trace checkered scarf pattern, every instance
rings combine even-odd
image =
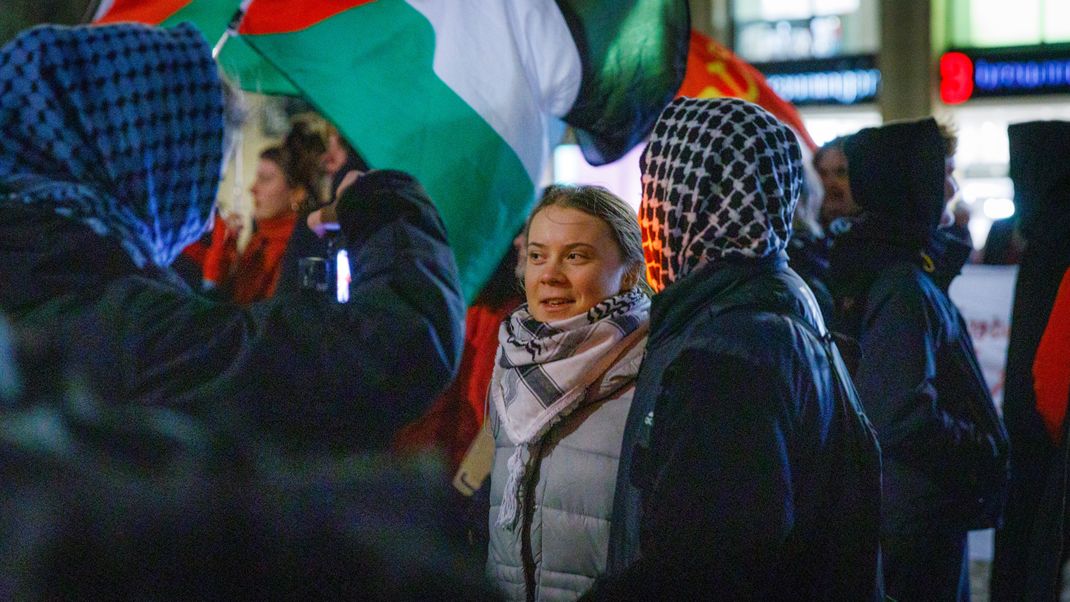
[[[726,98],[711,99],[678,98],[665,109],[656,124],[650,141],[640,161],[643,192],[640,217],[649,284],[659,291],[711,261],[732,257],[759,258],[778,254],[785,249],[792,230],[792,216],[803,185],[802,155],[794,132],[760,107],[742,100]]]
[[[201,235],[211,220],[223,153],[223,92],[209,47],[198,30],[185,24],[168,30],[130,24],[95,27],[44,26],[28,30],[0,49],[0,186],[0,206],[13,203],[50,205],[57,214],[81,221],[99,234],[116,238],[138,266],[168,266],[182,249]]]
[[[489,394],[502,428],[517,448],[509,461],[509,476],[498,521],[499,526],[512,528],[516,523],[520,488],[531,460],[531,449],[551,427],[587,401],[587,391],[612,365],[622,349],[630,347],[634,338],[645,333],[649,315],[650,299],[636,288],[605,300],[583,314],[548,324],[534,320],[526,303],[513,312],[499,329],[499,349]]]

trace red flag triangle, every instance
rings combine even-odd
[[[103,24],[123,22],[135,22],[158,25],[191,3],[193,0],[117,0],[105,14],[93,23],[98,24]]]
[[[238,33],[251,35],[286,33],[305,29],[349,9],[372,2],[373,0],[304,0],[297,2],[290,0],[254,0],[248,8]]]

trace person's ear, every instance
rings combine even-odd
[[[636,286],[639,279],[640,267],[636,266],[627,271],[622,279],[621,292],[630,290]]]
[[[304,205],[308,198],[308,190],[303,186],[298,186],[291,189],[290,194],[289,203],[292,210],[296,212]]]

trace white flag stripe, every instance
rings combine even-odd
[[[111,8],[114,4],[115,0],[101,0],[101,1],[92,19],[94,22],[98,20],[106,14]]]
[[[559,118],[570,110],[579,92],[582,73],[579,54],[563,16],[553,0],[406,0],[428,19],[436,34],[434,68],[435,74],[481,116],[514,151],[521,160],[533,183],[539,184],[552,147],[564,130]]]

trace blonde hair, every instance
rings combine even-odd
[[[563,185],[557,184],[546,188],[540,200],[531,213],[524,228],[524,235],[527,237],[533,218],[542,210],[551,206],[575,209],[602,220],[608,225],[625,265],[628,269],[628,276],[636,278],[636,284],[648,295],[654,294],[646,279],[645,261],[642,245],[642,236],[636,212],[624,201],[604,187],[591,185]]]

